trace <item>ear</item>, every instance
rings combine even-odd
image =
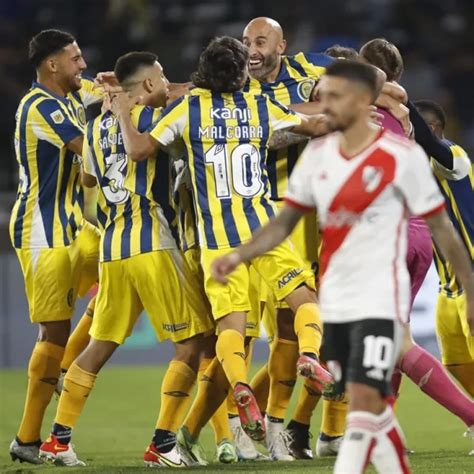
[[[283,54],[285,52],[287,45],[287,43],[285,39],[281,39],[283,40],[279,43],[277,50],[279,54]]]
[[[47,58],[44,62],[44,66],[48,72],[52,73],[56,73],[58,71],[58,67],[57,62],[53,57],[49,57],[51,58]]]
[[[151,93],[152,92],[154,87],[153,88],[153,83],[151,79],[149,78],[148,78],[143,81],[143,86],[145,90],[147,93]]]

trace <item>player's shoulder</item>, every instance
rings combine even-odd
[[[291,63],[292,61],[302,64],[308,63],[314,66],[322,67],[326,67],[330,65],[334,60],[333,58],[323,53],[304,52],[300,52],[293,55],[286,56],[287,61]]]
[[[459,145],[452,141],[444,137],[443,142],[448,145],[452,153],[454,158],[467,157],[468,155],[466,151]]]
[[[339,137],[338,132],[333,132],[323,136],[311,139],[306,146],[303,153],[306,155],[311,155],[316,153],[323,159],[323,152],[327,151],[334,148],[337,144]]]

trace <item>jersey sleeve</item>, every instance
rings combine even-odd
[[[157,121],[152,124],[148,131],[152,137],[164,146],[168,146],[178,138],[182,136],[185,128],[187,119],[188,104],[186,96],[179,99],[163,110]]]
[[[467,176],[472,165],[469,157],[463,148],[454,144],[449,146],[453,156],[453,169],[449,169],[445,167],[437,161],[432,158],[431,160],[431,164],[436,175],[441,178],[456,181],[460,180]]]
[[[289,179],[287,191],[284,199],[287,204],[303,212],[310,212],[316,208],[316,203],[312,188],[312,173],[314,169],[314,159],[312,159],[312,141],[306,147],[299,159]]]
[[[66,111],[61,106],[57,100],[47,98],[38,103],[31,119],[33,131],[38,138],[46,141],[60,148],[74,139],[84,134],[78,124],[72,121]]]
[[[324,68],[329,66],[333,61],[334,63],[334,58],[322,53],[313,53],[309,52],[311,53],[304,53],[304,56],[307,62],[315,66],[324,67]]]
[[[90,121],[87,125],[87,131],[86,136],[83,142],[82,154],[83,162],[82,160],[84,172],[97,178],[97,173],[96,175],[93,153],[93,131],[94,121]]]
[[[444,207],[445,201],[437,185],[430,167],[428,157],[419,145],[415,144],[408,149],[408,155],[399,161],[401,172],[397,178],[397,185],[404,198],[409,210],[412,215],[423,217],[429,217],[441,211]]]
[[[83,103],[86,108],[91,105],[98,102],[102,102],[103,98],[103,92],[101,88],[94,88],[94,83],[93,79],[86,77],[82,77],[81,82],[82,86],[79,92]]]
[[[269,118],[271,126],[273,132],[284,129],[290,128],[301,124],[302,120],[300,116],[295,113],[279,102],[271,98],[267,97],[267,101],[269,114]]]

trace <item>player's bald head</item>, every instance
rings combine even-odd
[[[276,20],[266,17],[259,17],[251,20],[244,29],[242,41],[249,49],[250,56],[249,67],[250,74],[256,79],[262,82],[273,82],[278,74],[280,67],[281,56],[284,52],[286,47],[286,42],[283,36],[283,31],[280,25]]]
[[[271,18],[267,17],[258,17],[251,20],[244,29],[243,36],[244,37],[249,34],[253,34],[258,33],[263,36],[269,37],[270,36],[274,36],[277,41],[281,41],[284,39],[283,35],[283,31],[281,25],[275,20]]]

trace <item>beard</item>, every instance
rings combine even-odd
[[[262,63],[258,67],[252,68],[249,64],[249,71],[251,76],[261,82],[267,82],[266,80],[270,73],[277,67],[278,63],[278,54],[269,56],[263,57]]]

